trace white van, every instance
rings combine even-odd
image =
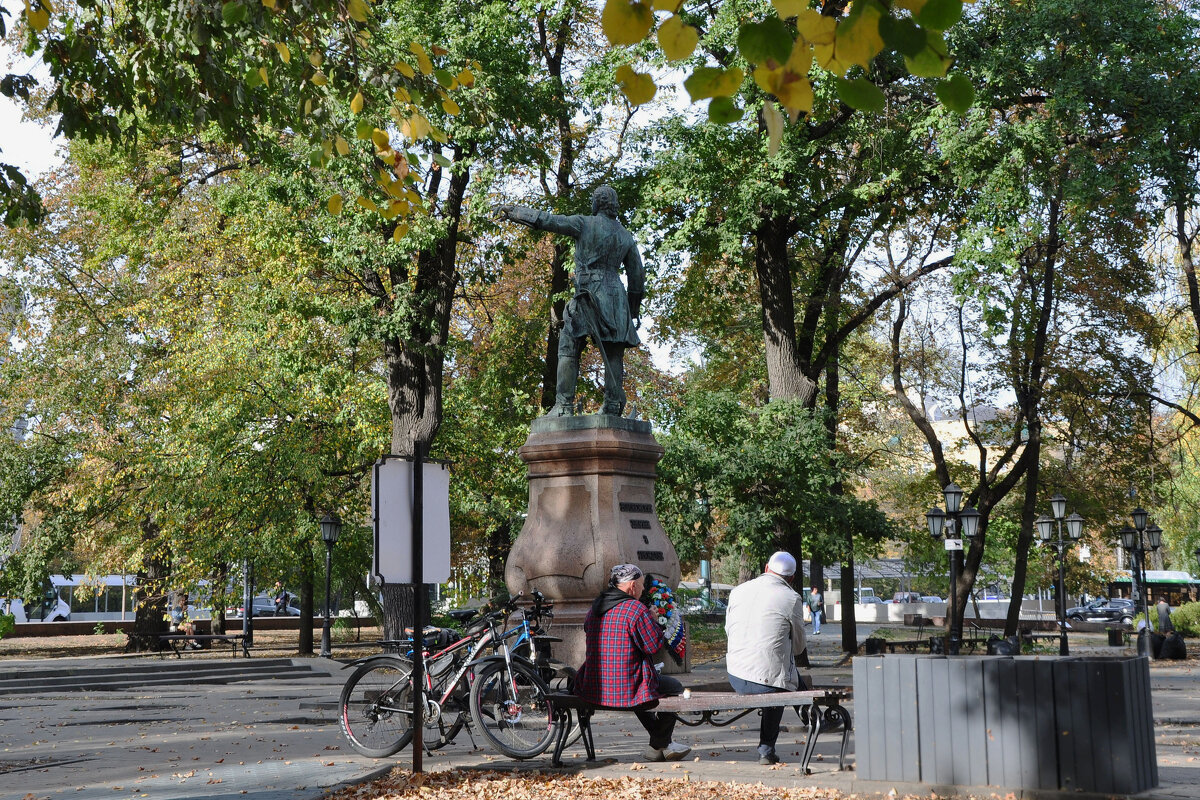
[[[33,603],[32,616],[27,612],[25,604],[19,599],[0,598],[0,613],[9,613],[13,615],[15,622],[19,623],[43,621],[47,622],[60,621],[68,621],[70,617],[70,605],[55,593],[52,607],[47,610],[43,619],[42,614],[44,606],[39,603]]]

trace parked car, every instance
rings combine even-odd
[[[936,596],[929,595],[931,596],[921,596],[920,601],[926,603],[942,603],[946,601],[941,598]]]
[[[919,594],[915,592],[896,592],[893,596],[891,603],[911,603],[922,602]]]
[[[262,596],[255,597],[252,602],[252,616],[256,617],[277,616],[301,616],[297,598],[289,592],[289,601],[282,613],[276,614],[274,601],[272,597]],[[226,617],[242,617],[244,607],[240,604],[235,607],[226,608]]]
[[[878,597],[873,595],[865,595],[857,599],[858,604],[885,604],[885,601]]]
[[[722,601],[710,599],[706,601],[704,598],[698,597],[687,601],[682,609],[685,614],[725,614],[727,610],[727,605]]]
[[[1131,624],[1136,612],[1132,601],[1124,598],[1097,598],[1082,606],[1066,609],[1066,616],[1069,620],[1078,621],[1117,621],[1123,624]]]

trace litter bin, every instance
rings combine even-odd
[[[1108,646],[1118,647],[1123,645],[1123,631],[1119,629],[1107,628],[1108,640]]]

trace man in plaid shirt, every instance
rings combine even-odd
[[[659,674],[649,660],[665,646],[666,641],[662,630],[640,599],[644,586],[644,573],[634,564],[621,564],[611,568],[609,587],[597,597],[585,619],[586,657],[576,676],[574,693],[591,703],[614,708],[634,708],[653,702],[660,697],[682,694],[683,686],[676,678]],[[649,733],[650,743],[643,756],[650,761],[680,760],[690,752],[690,747],[671,741],[676,718],[673,714],[660,714],[646,710],[636,710],[636,716]]]

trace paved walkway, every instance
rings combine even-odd
[[[222,685],[188,685],[186,677],[166,687],[130,685],[115,689],[9,695],[0,700],[0,800],[42,798],[204,798],[247,797],[256,800],[303,800],[320,797],[331,787],[381,774],[393,767],[412,765],[409,749],[387,760],[358,757],[344,741],[333,713],[345,674],[339,663],[320,659],[296,659],[292,663],[311,668],[310,672]],[[789,711],[778,748],[785,761],[770,768],[757,765],[757,718],[726,728],[677,728],[678,737],[692,745],[693,753],[683,762],[654,764],[640,762],[646,736],[630,715],[597,714],[594,726],[600,761],[586,763],[580,744],[566,755],[564,771],[607,777],[650,776],[827,788],[860,795],[896,793],[977,796],[1067,798],[1066,793],[1010,793],[1000,790],[869,783],[836,769],[839,735],[821,737],[811,775],[802,775],[795,763],[802,748],[804,730]],[[1160,786],[1138,798],[1200,798],[1200,683],[1195,662],[1151,664]],[[529,762],[513,762],[487,749],[473,749],[465,732],[457,742],[424,757],[425,769],[549,769],[549,755]],[[850,665],[840,664],[834,637],[816,643],[814,678],[818,685],[849,685]],[[25,670],[34,675],[48,665],[111,669],[124,663],[120,657],[29,662],[0,661],[0,671]],[[723,663],[698,664],[684,682],[694,685],[724,680]],[[226,662],[250,666],[255,662],[238,659]],[[141,658],[136,663],[174,663]]]

